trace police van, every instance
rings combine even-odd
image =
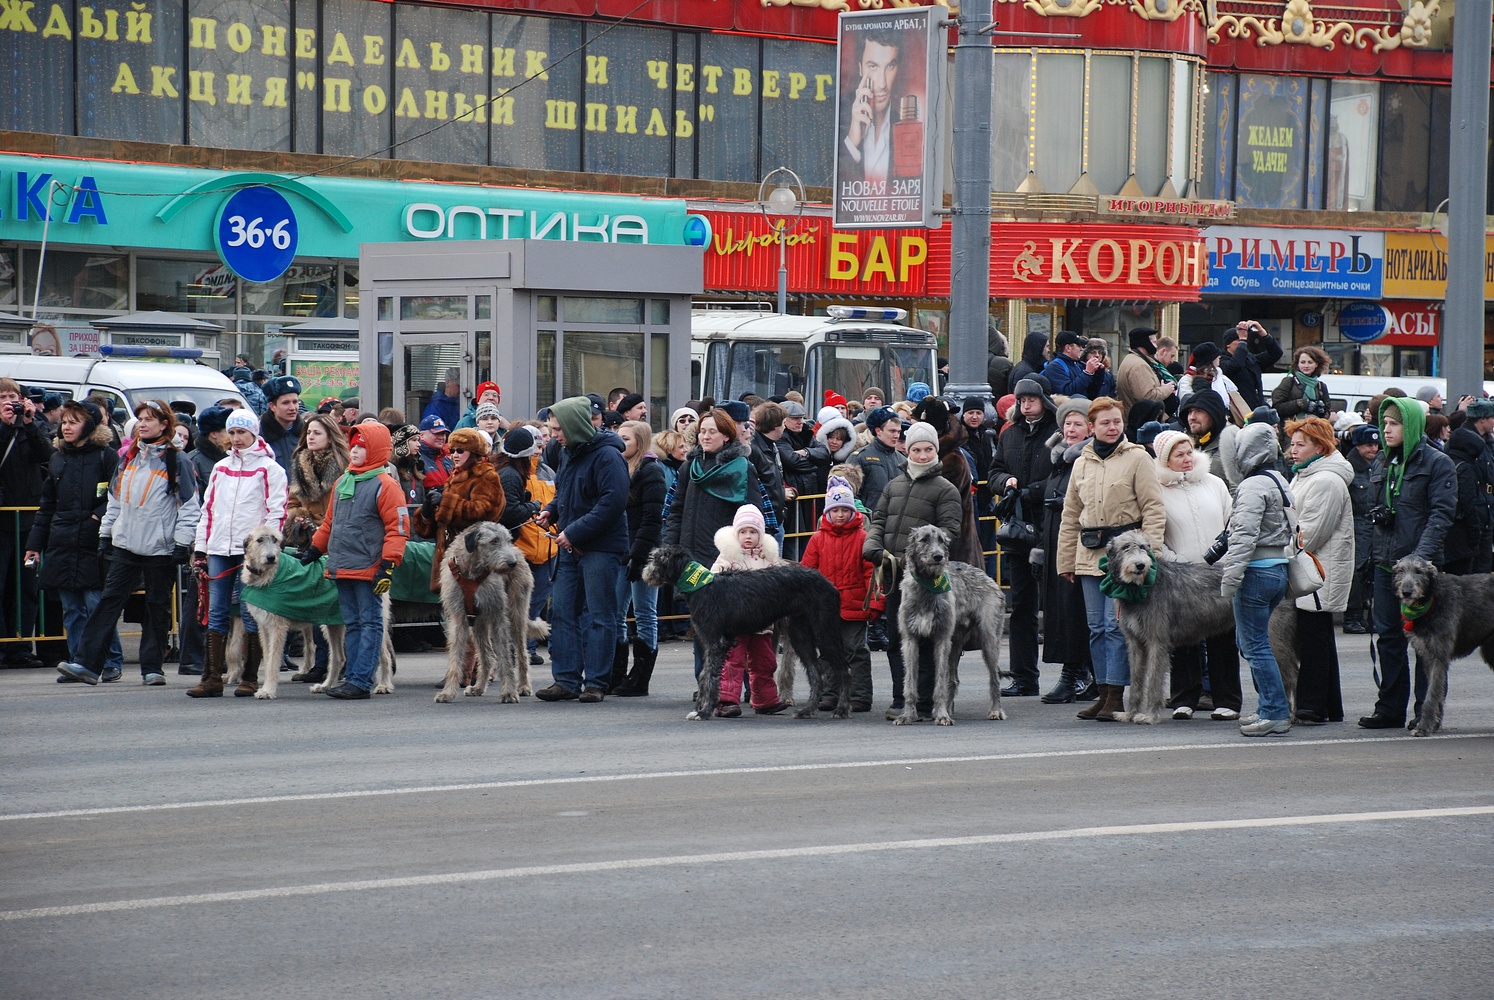
[[[142,400],[190,401],[198,412],[222,400],[231,399],[244,406],[242,394],[226,376],[209,366],[192,363],[195,359],[179,358],[175,361],[146,360],[147,355],[134,355],[128,360],[89,358],[62,358],[38,356],[6,356],[0,360],[0,373],[31,389],[58,393],[66,399],[81,399],[93,394],[102,394],[110,400],[110,409],[121,408],[130,413]]]
[[[889,401],[904,399],[911,384],[921,381],[938,393],[935,335],[906,325],[907,310],[851,306],[829,306],[826,316],[781,315],[735,305],[729,308],[697,308],[692,311],[692,388],[695,398],[738,399],[748,392],[767,398],[798,390],[813,416],[827,388],[857,400],[866,389],[881,388]]]

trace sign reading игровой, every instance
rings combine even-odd
[[[1382,295],[1385,238],[1383,233],[1305,229],[1210,227],[1204,233],[1209,252],[1209,272],[1204,295],[1223,295],[1379,299]]]

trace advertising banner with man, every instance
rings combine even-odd
[[[944,7],[934,7],[842,14],[839,21],[834,226],[841,229],[919,226],[937,228],[940,223],[935,213],[942,203],[942,134],[944,54]]]

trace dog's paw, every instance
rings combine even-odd
[[[532,685],[527,684],[519,689],[519,695],[522,697],[533,696],[533,690]]]
[[[686,717],[686,721],[702,721],[703,718],[700,712],[692,710]]]
[[[501,693],[498,700],[502,704],[518,703],[520,699],[518,694],[513,692]]]
[[[954,725],[954,721],[951,716],[943,715],[937,715],[934,721],[937,726],[950,726]]]
[[[324,693],[329,690],[331,685],[326,682],[311,685],[310,691],[317,694]]]
[[[1139,725],[1156,725],[1159,720],[1157,716],[1145,713],[1131,713],[1128,719],[1121,719],[1117,721],[1129,721]]]
[[[792,718],[799,719],[814,718],[816,714],[816,706],[804,706],[795,710],[792,714]]]
[[[262,687],[255,692],[254,697],[259,700],[274,700],[277,696],[276,692],[270,691]]]
[[[893,726],[907,726],[915,724],[917,718],[901,715],[893,720]]]
[[[1133,721],[1133,717],[1132,713],[1123,711],[1119,712],[1110,713],[1113,721],[1122,722],[1129,722]]]
[[[1004,711],[998,708],[991,711],[988,716],[988,720],[995,721],[1006,721],[1006,715]]]
[[[842,706],[837,706],[831,714],[832,719],[847,719],[851,717],[851,709],[849,704]]]
[[[441,704],[446,703],[450,703],[454,700],[454,696],[445,690],[443,690],[436,695],[434,699],[435,703]]]
[[[464,693],[466,697],[480,697],[484,693],[484,689],[480,688],[476,685],[470,685],[465,688]]]
[[[390,683],[376,685],[372,690],[372,694],[377,695],[392,694],[394,691],[394,685]]]

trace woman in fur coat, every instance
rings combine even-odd
[[[443,486],[429,489],[413,520],[416,532],[424,536],[434,535],[436,548],[432,562],[431,590],[439,593],[441,566],[447,546],[462,531],[480,521],[500,521],[506,509],[506,496],[501,478],[488,459],[489,447],[486,435],[474,428],[462,428],[450,434],[447,443],[453,462],[453,473]]]
[[[292,456],[289,480],[289,498],[286,513],[285,545],[298,548],[306,546],[325,515],[328,496],[347,467],[349,448],[343,429],[327,414],[316,414],[307,417],[297,447]]]

